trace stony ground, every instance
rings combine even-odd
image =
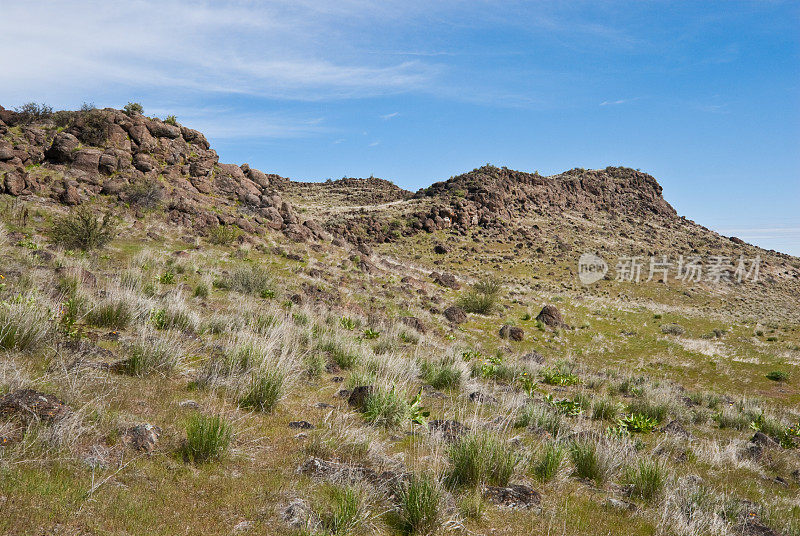
[[[412,195],[375,178],[304,186],[245,167],[220,165],[200,132],[112,109],[30,120],[0,109],[0,206],[0,513],[3,534],[355,534],[446,533],[505,534],[800,534],[800,334],[796,301],[800,260],[720,236],[674,214],[652,177],[627,169],[576,170],[551,178],[486,167]],[[577,257],[586,250],[618,255],[762,255],[761,283],[601,281],[586,287],[577,278]],[[108,208],[114,212],[107,242],[85,247],[74,241],[76,215],[99,227]]]

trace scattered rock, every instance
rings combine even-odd
[[[679,421],[675,420],[671,420],[668,424],[661,428],[661,432],[667,433],[680,436],[687,438],[691,436],[690,432],[683,427]]]
[[[72,410],[63,402],[53,395],[47,394],[31,389],[19,389],[0,398],[0,416],[7,417],[18,417],[25,421],[38,420],[49,422],[53,422],[71,414]]]
[[[470,431],[470,428],[455,420],[432,420],[428,422],[428,427],[431,434],[440,434],[446,441],[451,442],[456,440],[466,433]]]
[[[374,393],[374,387],[370,385],[365,386],[357,386],[350,393],[348,399],[348,404],[356,409],[361,410],[363,407],[368,397]]]
[[[608,497],[604,503],[604,506],[611,509],[622,511],[632,511],[636,510],[636,505],[633,503],[612,497]]]
[[[435,254],[438,254],[443,255],[449,253],[449,251],[447,247],[441,244],[436,244],[438,245],[435,245],[433,250]]]
[[[313,529],[317,524],[313,510],[306,501],[298,498],[291,501],[284,507],[280,513],[282,519],[289,527],[297,529]]]
[[[497,404],[498,400],[494,397],[483,393],[478,391],[472,392],[469,396],[469,400],[475,403],[482,404]]]
[[[137,451],[144,452],[151,454],[155,449],[162,432],[159,427],[149,424],[141,424],[127,429],[122,435],[122,440],[125,445]]]
[[[515,509],[528,509],[540,505],[541,501],[541,495],[537,492],[528,486],[520,484],[515,484],[505,487],[487,486],[484,490],[483,497],[493,503],[506,508]]]
[[[448,320],[454,324],[460,324],[466,322],[467,318],[465,311],[461,308],[454,305],[449,307],[445,310],[443,314]]]
[[[539,353],[535,351],[531,351],[521,356],[520,360],[524,362],[532,362],[542,364],[545,362],[545,358]]]
[[[509,339],[513,341],[522,341],[524,336],[524,331],[522,328],[508,324],[504,324],[499,331],[500,337],[504,339]]]
[[[536,318],[536,320],[551,328],[555,329],[556,328],[567,327],[566,323],[563,320],[560,311],[555,306],[549,305],[545,305]]]
[[[444,287],[449,288],[454,290],[458,290],[461,286],[456,279],[454,275],[446,272],[440,273],[434,272],[430,275],[434,282]]]
[[[193,400],[184,400],[179,403],[179,406],[183,408],[196,410],[200,409],[200,404],[197,402]]]
[[[426,332],[426,328],[424,324],[420,319],[416,317],[409,316],[407,317],[402,317],[401,320],[402,323],[423,334],[427,333]]]
[[[288,423],[289,428],[300,429],[311,429],[316,428],[312,424],[304,420],[298,421],[292,421]]]

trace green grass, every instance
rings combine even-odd
[[[485,278],[475,283],[465,294],[458,299],[458,304],[465,312],[486,315],[491,314],[495,309],[499,300],[502,289],[502,284],[497,278]]]
[[[444,360],[423,361],[420,365],[421,375],[422,379],[436,389],[454,389],[459,387],[462,382],[462,371],[456,367],[453,359],[442,359]]]
[[[580,440],[572,443],[570,447],[570,457],[574,467],[574,474],[579,477],[593,481],[598,484],[604,483],[610,475],[611,471],[611,467],[607,459],[600,450],[603,446],[595,442],[588,440]]]
[[[0,302],[0,348],[6,350],[35,351],[43,347],[53,333],[53,326],[44,309],[38,306],[32,298],[28,299],[20,297],[9,302]]]
[[[663,463],[657,460],[642,459],[626,469],[626,473],[625,480],[630,489],[631,496],[641,499],[648,503],[655,501],[663,493],[667,478],[667,473],[666,468]]]
[[[113,328],[118,330],[123,329],[129,326],[133,318],[133,312],[129,304],[123,299],[118,299],[114,300],[108,299],[101,302],[86,313],[86,321],[93,326]]]
[[[789,373],[783,371],[775,370],[769,372],[765,375],[767,379],[778,382],[786,382],[789,378]]]
[[[286,373],[280,369],[274,368],[264,368],[252,372],[247,389],[238,402],[241,407],[254,409],[263,412],[272,412],[284,394],[284,386],[286,379]]]
[[[388,427],[400,426],[409,416],[409,408],[408,404],[398,391],[393,388],[388,390],[381,387],[375,387],[373,393],[366,398],[363,408],[363,415],[365,420],[370,423]]]
[[[557,475],[565,456],[564,448],[560,445],[554,442],[548,442],[540,449],[531,466],[531,470],[534,476],[541,482],[547,482],[553,479]]]
[[[562,415],[552,409],[538,405],[532,404],[528,404],[523,410],[516,420],[514,426],[517,428],[523,428],[532,427],[549,432],[553,437],[557,437],[564,427],[564,421]]]
[[[475,487],[485,483],[498,486],[506,486],[520,460],[516,452],[498,437],[488,432],[474,432],[463,436],[454,444],[449,447],[448,454],[450,468],[446,476],[446,482],[451,488],[464,487]]]
[[[409,535],[432,534],[440,527],[442,518],[442,505],[443,493],[435,477],[429,474],[412,475],[407,481],[400,485],[396,493],[398,526],[401,532]]]
[[[183,448],[184,457],[195,463],[204,463],[220,459],[228,449],[233,436],[232,426],[220,415],[209,416],[198,414],[191,415],[186,425],[186,432],[187,438]]]
[[[325,510],[319,514],[321,526],[328,533],[334,535],[342,535],[354,533],[363,526],[366,515],[364,503],[365,499],[363,491],[351,486],[330,486],[323,489]]]
[[[619,414],[621,408],[619,403],[610,397],[603,397],[601,398],[597,398],[592,401],[592,418],[596,420],[605,420],[614,421]]]

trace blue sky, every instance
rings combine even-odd
[[[175,114],[182,123],[204,131],[225,162],[242,163],[300,180],[376,175],[413,190],[487,163],[550,174],[576,167],[630,166],[654,174],[680,214],[721,232],[736,235],[762,246],[800,255],[800,3],[773,1],[743,2],[559,2],[295,0],[179,2],[171,0],[0,2],[4,23],[0,38],[0,104],[10,108],[31,100],[47,102],[57,108],[78,108],[84,101],[115,108],[139,100],[149,115]]]

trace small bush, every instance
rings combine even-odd
[[[184,454],[187,459],[196,463],[203,463],[221,458],[229,446],[232,438],[232,427],[222,416],[207,416],[200,414],[194,414],[190,418],[186,426],[187,439],[184,448]]]
[[[14,109],[18,113],[15,122],[21,124],[30,124],[36,122],[45,120],[49,118],[53,115],[53,108],[43,103],[39,104],[34,102],[28,102]]]
[[[123,111],[129,116],[138,115],[142,115],[144,111],[143,107],[140,103],[134,102],[128,102],[128,104],[123,107]]]
[[[227,279],[227,285],[231,290],[250,295],[260,296],[262,292],[268,290],[271,282],[271,277],[268,271],[260,265],[255,264],[247,266],[240,266],[233,270]]]
[[[408,480],[399,486],[396,495],[398,505],[397,510],[400,531],[405,534],[411,535],[422,534],[432,534],[440,527],[442,518],[441,503],[443,494],[436,479],[431,475],[412,475]]]
[[[173,369],[180,361],[178,349],[170,340],[157,337],[151,337],[143,336],[130,347],[128,357],[116,365],[118,372],[135,376],[143,376],[158,371],[164,372]]]
[[[92,110],[81,114],[79,121],[80,128],[79,140],[86,145],[101,146],[107,141],[109,133],[109,119],[101,112],[96,110]]]
[[[122,192],[122,198],[132,206],[144,209],[152,209],[160,205],[163,199],[164,193],[162,186],[156,179],[146,179],[125,186]]]
[[[101,218],[93,212],[90,208],[82,206],[74,209],[67,215],[56,220],[52,225],[51,236],[54,242],[68,249],[90,250],[102,247],[113,239],[116,234],[116,222],[108,212]]]
[[[409,408],[408,404],[402,396],[393,388],[389,390],[380,387],[376,387],[373,393],[364,401],[363,412],[365,420],[371,423],[389,427],[397,426],[404,422],[409,416]]]
[[[249,387],[239,402],[240,406],[253,409],[264,412],[272,412],[283,395],[286,378],[286,373],[281,370],[273,368],[265,368],[252,373]]]
[[[555,443],[547,443],[541,450],[535,459],[532,465],[532,471],[535,477],[542,482],[547,482],[553,479],[558,473],[563,461],[565,455],[563,447]]]
[[[766,378],[773,381],[780,382],[784,382],[788,380],[789,376],[788,372],[775,370],[770,372],[766,374]]]
[[[517,454],[499,438],[487,432],[477,432],[462,436],[455,444],[451,445],[448,451],[448,456],[451,467],[445,479],[450,487],[476,487],[485,483],[497,486],[506,486],[520,460]]]
[[[471,289],[459,299],[459,305],[465,312],[486,315],[491,314],[494,310],[499,300],[500,295],[502,291],[502,284],[498,279],[492,278],[485,278],[472,285]]]
[[[211,228],[208,232],[208,238],[211,243],[215,245],[230,245],[240,236],[241,232],[238,227],[234,226],[219,225]]]
[[[652,502],[660,496],[664,489],[666,481],[666,468],[661,462],[654,460],[639,460],[636,464],[626,469],[626,482],[630,487],[630,492],[632,496],[639,498],[648,503]]]
[[[619,425],[626,427],[624,428],[630,432],[639,433],[650,433],[658,424],[657,420],[646,415],[635,413],[623,417],[619,421]]]
[[[177,119],[175,115],[169,115],[164,119],[164,123],[174,126],[178,125]]]
[[[570,386],[580,383],[580,379],[565,365],[562,365],[556,368],[547,367],[540,370],[540,374],[543,383],[556,386]]]
[[[108,327],[116,329],[124,329],[130,324],[133,318],[133,312],[128,302],[123,299],[105,299],[87,313],[86,319],[89,324],[99,327]]]

